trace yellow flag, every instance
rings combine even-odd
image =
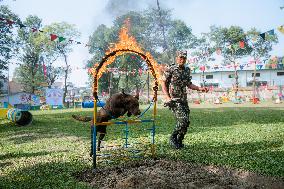
[[[283,35],[284,33],[284,25],[282,25],[278,27],[278,29]]]

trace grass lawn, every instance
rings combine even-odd
[[[168,140],[175,123],[170,111],[161,107],[158,108],[156,141],[157,147],[157,156],[162,158],[177,159],[204,164],[211,164],[243,169],[267,175],[274,176],[284,177],[284,107],[278,107],[225,107],[220,106],[220,108],[191,108],[191,125],[185,139],[185,143],[186,147],[182,150],[174,150],[169,147]],[[86,115],[90,115],[92,110],[67,110],[33,111],[34,121],[32,125],[25,127],[18,127],[4,120],[0,120],[0,188],[90,188],[86,183],[79,182],[74,178],[74,174],[85,169],[91,169],[92,161],[89,156],[90,142],[90,130],[89,123],[83,123],[75,121],[71,118],[71,114],[78,113]],[[107,135],[110,141],[122,137],[115,132],[108,131]],[[145,138],[147,134],[138,130],[134,135],[141,138]],[[118,130],[116,126],[111,126],[109,130]],[[150,117],[151,111],[144,117]],[[142,126],[137,125],[134,129]]]

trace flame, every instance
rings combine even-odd
[[[160,70],[159,66],[150,53],[148,52],[145,53],[140,47],[133,36],[129,36],[128,33],[128,27],[122,27],[119,34],[119,40],[118,42],[114,44],[110,44],[110,45],[103,58],[101,63],[99,65],[94,68],[90,69],[90,72],[93,74],[94,78],[94,92],[97,92],[98,82],[98,80],[107,69],[107,66],[111,64],[116,58],[117,57],[122,55],[126,53],[131,53],[135,54],[139,56],[146,61],[147,64],[149,69],[155,80],[153,89],[156,93],[156,91],[158,87],[158,83],[161,77],[159,71]]]

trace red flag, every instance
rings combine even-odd
[[[15,23],[15,22],[11,20],[7,19],[6,20],[10,27],[11,26],[13,26],[11,25]]]
[[[50,34],[51,40],[51,41],[55,41],[53,40],[57,39],[57,35],[53,34]]]
[[[239,44],[240,48],[244,48],[245,44],[244,41],[240,41]]]
[[[200,66],[200,70],[203,71],[205,71],[205,66]]]

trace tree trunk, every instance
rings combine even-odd
[[[65,101],[67,94],[67,86],[68,88],[67,82],[69,67],[71,66],[69,66],[67,61],[67,57],[65,53],[63,53],[65,63],[66,67],[66,69],[64,71],[65,75],[64,76],[64,87],[63,98],[63,102],[65,105]]]
[[[236,63],[237,62],[233,61],[234,68],[235,78],[235,99],[237,99],[239,87],[238,76],[237,68]]]

